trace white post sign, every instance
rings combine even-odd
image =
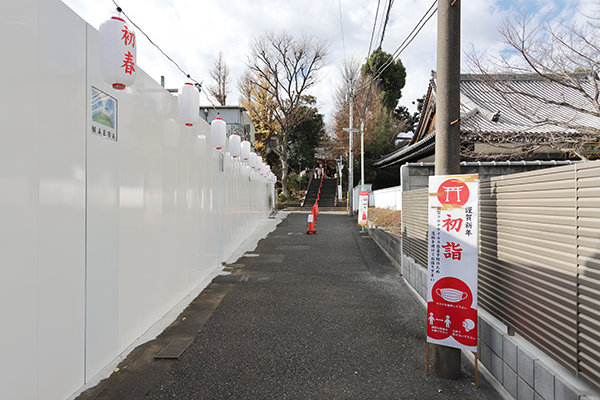
[[[478,268],[478,222],[479,182],[478,175],[456,175],[452,176],[429,176],[428,277],[427,314],[427,342],[477,352],[477,290]]]
[[[369,193],[368,191],[359,191],[359,200],[358,225],[365,226],[367,225],[368,215]]]

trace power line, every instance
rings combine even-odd
[[[386,14],[385,19],[382,24],[381,35],[378,48],[380,50],[377,54],[374,63],[375,67],[378,63],[379,58],[381,54],[381,47],[383,42],[386,28],[389,21],[389,17],[394,0],[388,0],[388,5]],[[372,87],[374,80],[370,80],[369,88],[361,117],[361,121],[363,121],[365,116]],[[370,51],[367,57],[367,62],[370,55]]]
[[[201,83],[192,78],[189,74],[182,69],[177,62],[176,62],[163,51],[158,45],[153,42],[150,38],[139,26],[134,23],[131,19],[122,9],[116,2],[115,0],[111,0],[117,8],[117,11],[125,16],[130,23],[140,32],[144,35],[151,44],[155,47],[171,62],[176,66],[178,70],[182,72],[187,78],[196,83],[196,87],[201,88]]]
[[[342,38],[343,49],[344,59],[346,58],[345,40],[344,35],[342,12],[341,4],[341,0],[338,0],[339,8],[340,22]]]
[[[371,52],[372,47],[375,31],[377,23],[379,10],[380,4],[380,0],[378,0],[377,8],[376,10],[375,19],[371,36],[369,47],[367,55],[367,60]]]
[[[388,67],[397,60],[399,56],[412,42],[431,18],[434,16],[437,11],[437,8],[433,9],[437,3],[437,0],[435,0],[430,8],[426,12],[417,24],[392,55],[392,57],[379,69],[373,73],[367,82],[365,82],[355,89],[359,90],[369,85],[370,85],[373,80],[377,80]]]

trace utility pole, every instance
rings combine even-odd
[[[349,132],[349,166],[348,189],[348,193],[349,215],[352,216],[353,214],[353,132],[357,132],[359,130],[353,128],[353,108],[354,92],[352,87],[349,94],[350,107],[349,120],[349,128],[344,128],[342,129]]]
[[[461,15],[460,0],[439,0],[438,5],[437,73],[436,114],[435,163],[435,175],[445,175],[460,174],[460,54],[461,50],[460,35]],[[433,370],[440,377],[451,379],[458,379],[461,375],[461,349],[433,344]]]
[[[364,120],[361,119],[360,131],[361,133],[361,191],[365,190],[364,166]],[[361,231],[364,232],[364,226],[361,226]]]

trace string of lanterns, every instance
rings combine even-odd
[[[99,26],[99,45],[100,67],[102,78],[116,90],[124,90],[135,83],[137,63],[136,50],[136,33],[121,16],[122,10],[113,0],[120,16],[113,16]],[[270,171],[270,167],[263,162],[261,157],[251,150],[251,143],[247,140],[241,141],[241,137],[234,132],[230,136],[228,141],[229,153],[234,160],[240,157],[240,161],[248,162],[249,169],[257,172],[259,176],[264,178],[271,183],[277,183],[277,177]],[[191,128],[199,121],[200,85],[187,74],[187,78],[197,83],[187,82],[178,90],[178,104],[179,118],[186,128]],[[227,142],[226,123],[218,117],[211,122],[211,137],[212,145],[218,150],[224,149]],[[194,153],[200,155],[204,153],[206,146],[206,137],[199,134],[197,139],[194,143]],[[168,130],[169,137],[164,139],[169,147],[174,147],[177,140],[175,130],[171,123]],[[159,48],[159,50],[183,72],[179,66]],[[157,47],[144,32],[144,34],[150,42]],[[132,26],[137,26],[130,20]]]

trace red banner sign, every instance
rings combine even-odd
[[[427,317],[427,330],[428,342],[477,352],[477,279],[478,255],[478,175],[459,175],[455,176],[429,176],[428,276]]]

